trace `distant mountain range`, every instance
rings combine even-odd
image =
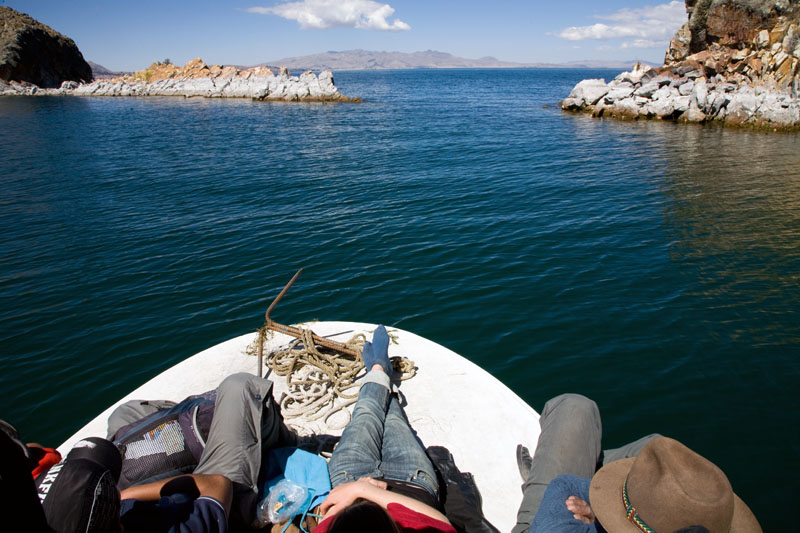
[[[295,72],[309,70],[318,71],[328,69],[334,71],[348,70],[409,69],[486,68],[604,68],[630,70],[637,62],[651,66],[660,66],[654,63],[635,59],[625,60],[588,60],[563,63],[522,63],[502,61],[492,57],[486,57],[475,59],[461,58],[448,53],[431,50],[411,53],[397,52],[367,51],[367,50],[332,51],[317,54],[272,60],[255,66],[267,66],[276,70],[282,65]],[[89,60],[95,79],[109,78],[130,74],[129,72],[115,72]],[[233,65],[240,69],[250,68],[242,65]]]
[[[451,54],[432,50],[411,53],[358,50],[334,51],[304,56],[277,59],[258,65],[272,67],[285,66],[291,70],[341,70],[451,68],[614,68],[629,69],[638,62],[646,65],[659,66],[653,63],[634,59],[625,61],[615,60],[598,60],[576,61],[565,63],[522,63],[502,61],[492,57],[472,59],[458,57]]]
[[[118,77],[131,73],[127,72],[118,72],[112,71],[108,69],[101,65],[91,61],[87,61],[92,70],[93,78],[97,80],[98,79],[102,79]]]

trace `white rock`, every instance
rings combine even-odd
[[[689,108],[680,118],[689,122],[702,122],[706,120],[706,115],[699,109],[695,103],[692,103]]]
[[[693,99],[697,104],[700,109],[705,108],[707,101],[708,91],[707,82],[701,79],[695,82],[693,89]]]
[[[728,116],[735,116],[744,122],[750,121],[758,108],[758,100],[753,92],[743,90],[737,92],[732,95],[730,101],[726,107]]]
[[[660,118],[664,118],[670,116],[674,113],[674,106],[672,102],[669,98],[663,98],[661,99],[655,100],[646,106],[647,112]]]
[[[580,82],[573,88],[568,97],[582,101],[582,105],[593,105],[596,103],[609,92],[609,88],[603,79],[588,79]]]
[[[659,83],[652,81],[643,85],[634,91],[634,95],[649,98],[659,89]]]
[[[672,97],[671,87],[667,86],[663,86],[652,94],[652,99],[655,100],[668,99]]]
[[[246,71],[239,75],[230,75],[216,77],[158,80],[148,84],[142,81],[132,80],[115,82],[101,81],[78,85],[74,87],[64,84],[61,89],[51,91],[49,94],[71,94],[79,96],[145,96],[228,97],[292,99],[319,98],[329,98],[336,99],[341,96],[333,81],[333,77],[330,71],[323,71],[318,78],[310,70],[299,77],[289,76],[288,71],[282,70],[281,75],[277,76],[268,71],[257,76],[251,71]],[[6,89],[0,88],[0,94]]]
[[[626,115],[632,117],[637,117],[640,113],[640,108],[637,104],[633,98],[627,98],[617,101],[613,105],[613,109],[618,113]]]
[[[619,100],[625,99],[631,95],[635,91],[631,86],[625,87],[615,88],[611,90],[605,95],[603,99],[607,104],[611,104]]]
[[[681,96],[673,98],[675,112],[682,113],[689,109],[691,98],[690,96]]]
[[[773,62],[773,66],[772,70],[777,70],[783,63],[785,60],[789,59],[789,55],[782,51],[781,51],[774,55]]]
[[[680,95],[685,96],[691,94],[694,87],[694,83],[693,81],[689,81],[687,82],[682,84],[678,87],[678,91]]]
[[[759,48],[767,48],[769,45],[770,37],[769,30],[764,29],[759,32],[757,39],[757,43]]]
[[[320,73],[318,77],[320,88],[324,93],[322,94],[331,95],[338,91],[334,85],[334,80],[331,71],[325,70]]]
[[[757,116],[772,123],[784,126],[794,124],[800,122],[800,103],[787,98],[786,95],[776,92],[767,92],[764,96],[762,101],[758,107]]]
[[[711,114],[717,115],[721,109],[725,109],[730,100],[725,93],[715,92],[713,95],[713,100],[711,104]],[[711,96],[709,96],[710,101]]]

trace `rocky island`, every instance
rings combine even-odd
[[[624,72],[608,83],[601,79],[582,80],[561,104],[563,110],[591,112],[593,116],[627,119],[659,119],[701,123],[713,121],[728,125],[758,127],[779,130],[800,128],[800,6],[795,0],[686,0],[688,20],[671,40],[663,66],[655,68],[637,66],[630,72]]]
[[[76,84],[68,81],[57,92],[79,96],[172,96],[222,98],[250,98],[258,100],[305,101],[357,101],[341,94],[334,84],[334,80],[331,71],[322,71],[318,76],[309,70],[299,76],[292,76],[284,67],[276,74],[266,66],[240,70],[232,66],[206,65],[199,57],[180,67],[167,63],[155,63],[147,69],[122,77],[109,80],[100,80],[87,84]]]
[[[123,77],[92,81],[92,71],[73,41],[26,15],[7,7],[0,7],[0,96],[12,95],[25,96],[169,96],[227,98],[251,98],[257,100],[298,101],[361,101],[343,96],[335,85],[332,73],[325,69],[318,76],[309,70],[299,76],[293,76],[283,67],[276,73],[266,67],[258,67],[241,70],[233,66],[207,65],[198,57],[180,68],[168,62],[156,62],[146,69]]]

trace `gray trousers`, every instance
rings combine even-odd
[[[545,405],[540,418],[541,431],[528,478],[522,485],[523,497],[518,513],[516,526],[512,529],[512,533],[523,533],[529,530],[548,484],[558,475],[569,474],[590,479],[597,470],[604,465],[620,459],[636,456],[646,443],[659,435],[652,434],[619,448],[604,451],[601,447],[602,427],[599,410],[595,402],[581,395],[575,394],[563,394],[548,401]]]
[[[233,518],[249,525],[255,517],[255,506],[257,502],[259,475],[263,456],[272,448],[296,444],[296,436],[284,424],[278,406],[271,397],[272,382],[247,373],[238,373],[225,378],[217,389],[214,415],[205,447],[194,474],[220,474],[232,481],[234,488]],[[120,405],[109,417],[109,438],[120,428],[156,411],[173,406],[174,402],[133,400]]]

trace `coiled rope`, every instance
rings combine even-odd
[[[356,381],[365,369],[361,353],[367,337],[362,333],[356,334],[344,344],[358,352],[358,357],[335,352],[316,346],[310,329],[302,328],[302,336],[280,349],[271,352],[265,356],[265,365],[277,375],[286,377],[288,392],[281,398],[280,406],[286,423],[300,435],[307,432],[300,422],[322,421],[330,430],[342,429],[349,423],[351,416],[349,406],[357,401],[359,385]],[[405,357],[390,357],[395,373],[394,380],[404,381],[413,378],[416,372],[414,362]],[[344,422],[335,423],[331,420],[339,411],[345,411]],[[391,342],[397,343],[396,336],[390,332]],[[266,332],[256,339],[266,339]]]

